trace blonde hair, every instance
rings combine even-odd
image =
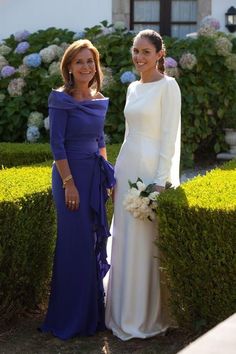
[[[100,91],[102,82],[103,76],[101,69],[100,60],[100,55],[97,49],[89,40],[85,39],[81,39],[72,43],[66,50],[62,58],[60,66],[61,73],[64,83],[63,90],[72,95],[74,89],[74,82],[72,76],[72,83],[70,79],[69,67],[75,56],[79,53],[81,49],[85,48],[89,49],[92,53],[94,58],[96,71],[94,76],[89,83],[89,87],[93,86],[96,92]]]

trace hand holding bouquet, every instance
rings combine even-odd
[[[143,182],[141,178],[138,177],[135,183],[128,181],[130,188],[129,192],[125,197],[123,203],[125,210],[129,211],[136,218],[143,220],[147,219],[151,221],[155,219],[157,204],[157,198],[160,193],[154,190],[156,185],[155,183],[150,184],[146,186]],[[167,184],[169,185],[164,188],[169,188],[171,184]]]

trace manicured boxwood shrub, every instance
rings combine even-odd
[[[236,160],[208,173],[203,177],[199,176],[185,183],[175,190],[168,190],[160,196],[158,212],[159,216],[160,238],[157,242],[162,252],[162,264],[170,290],[170,305],[174,316],[177,320],[179,325],[193,329],[197,329],[200,327],[209,328],[221,321],[236,311],[236,185]]]
[[[36,163],[43,162],[48,160],[52,160],[52,155],[50,149],[50,147],[48,143],[43,144],[43,143],[32,144],[28,143],[0,143],[0,168],[21,166],[22,165],[31,165]]]
[[[50,183],[51,177],[51,171],[50,167],[31,166],[31,167],[12,168],[0,171],[0,320],[8,319],[18,312],[34,308],[38,304],[44,299],[47,294],[47,287],[50,276],[55,237],[55,214],[52,202]]]
[[[5,168],[14,167],[24,165],[30,165],[40,163],[46,161],[52,161],[52,154],[48,143],[39,143],[35,144],[25,143],[0,143],[0,169],[4,167]],[[115,163],[115,160],[120,148],[120,144],[107,144],[107,148],[108,158],[111,163]]]
[[[1,164],[8,167],[15,165],[31,165],[12,168],[3,168],[0,172],[0,321],[8,319],[20,311],[34,308],[44,300],[48,293],[48,284],[50,280],[53,253],[55,244],[56,226],[55,212],[51,194],[51,169],[52,159],[49,144],[31,144],[1,143],[0,147],[2,160]],[[109,160],[114,163],[120,147],[119,143],[107,146]],[[110,223],[113,213],[113,203],[108,200],[107,207],[108,218]],[[32,165],[42,161],[41,165]]]

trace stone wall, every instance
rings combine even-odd
[[[129,27],[130,29],[130,1],[124,0],[112,0],[112,22],[114,23],[117,21],[123,21],[128,29]]]
[[[197,17],[198,24],[200,23],[203,18],[209,15],[211,15],[212,9],[212,1],[210,0],[198,0],[198,19]]]

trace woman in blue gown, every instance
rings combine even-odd
[[[44,332],[49,332],[63,340],[79,335],[93,335],[96,331],[105,329],[104,318],[104,301],[103,278],[110,267],[106,260],[106,241],[109,234],[106,216],[105,203],[108,197],[107,189],[112,188],[115,183],[113,169],[106,159],[106,151],[103,132],[105,115],[108,107],[108,100],[99,92],[102,79],[98,51],[89,40],[80,40],[71,44],[66,50],[61,62],[61,71],[65,86],[57,90],[52,90],[49,97],[50,141],[52,153],[55,160],[52,172],[52,189],[57,211],[57,239],[54,259],[51,289],[48,308],[45,320],[40,329]]]

